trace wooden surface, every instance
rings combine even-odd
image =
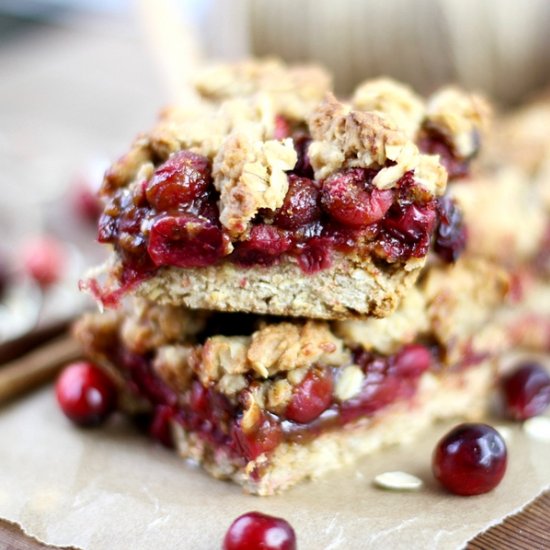
[[[8,157],[21,151],[40,150],[48,162],[50,182],[65,178],[78,169],[78,165],[97,155],[113,156],[124,150],[130,136],[150,124],[166,96],[158,82],[153,64],[135,30],[112,21],[85,23],[77,28],[67,24],[53,28],[44,27],[38,32],[27,33],[24,39],[16,36],[0,45],[0,71],[2,78],[0,95],[0,141],[9,147]],[[550,493],[546,493],[521,512],[477,537],[467,546],[471,550],[541,550],[550,548]],[[8,550],[32,550],[52,548],[26,536],[16,525],[0,520],[0,548]],[[10,162],[10,186],[15,181],[32,189],[32,166]]]

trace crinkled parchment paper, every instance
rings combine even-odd
[[[20,524],[26,532],[49,544],[74,545],[86,550],[107,549],[157,549],[161,548],[218,549],[226,528],[237,515],[254,509],[288,518],[297,531],[299,549],[427,549],[460,548],[476,534],[520,509],[550,485],[550,444],[529,440],[519,427],[514,427],[509,447],[509,469],[501,485],[491,494],[466,498],[446,494],[433,482],[430,470],[430,457],[434,444],[449,426],[440,424],[415,444],[386,451],[365,459],[355,468],[338,472],[316,482],[304,483],[281,496],[264,498],[243,495],[239,487],[212,479],[197,468],[181,461],[174,453],[154,445],[120,419],[115,419],[104,429],[85,431],[74,428],[58,411],[51,387],[20,401],[0,412],[0,516]],[[372,487],[372,479],[378,473],[399,469],[420,476],[425,482],[424,489],[415,493],[388,492]]]

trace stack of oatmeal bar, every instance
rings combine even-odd
[[[542,162],[550,146],[543,123],[538,138],[532,128],[544,112],[550,124],[550,101],[497,123],[498,133],[490,130],[490,110],[484,99],[450,86],[423,99],[408,87],[388,79],[365,81],[346,101],[335,97],[328,74],[317,66],[288,67],[273,59],[211,68],[196,78],[196,101],[165,110],[153,130],[138,137],[125,155],[108,170],[100,193],[106,204],[99,222],[99,240],[112,246],[111,260],[81,283],[106,309],[83,317],[74,328],[87,354],[111,373],[121,389],[120,409],[146,419],[151,435],[219,478],[232,479],[254,494],[269,495],[347,464],[386,445],[412,441],[422,429],[441,418],[479,418],[486,409],[489,392],[497,377],[497,358],[517,345],[537,350],[550,348],[550,291],[544,281],[550,267],[550,175],[550,164]]]

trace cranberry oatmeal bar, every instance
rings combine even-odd
[[[199,462],[212,476],[237,482],[248,492],[267,496],[284,490],[298,482],[347,465],[384,446],[411,441],[419,432],[438,419],[454,417],[476,418],[483,414],[494,375],[494,365],[489,356],[447,366],[441,346],[423,337],[385,354],[339,337],[327,322],[310,320],[271,320],[249,314],[189,312],[179,307],[154,305],[141,300],[126,314],[109,311],[83,317],[75,330],[88,355],[111,372],[122,388],[121,409],[144,419],[150,435],[168,446],[175,446],[181,456]]]
[[[99,240],[115,247],[104,283],[93,276],[83,284],[106,305],[115,305],[123,294],[134,293],[156,302],[194,308],[328,319],[343,319],[364,316],[384,317],[394,311],[420,274],[433,238],[441,224],[447,180],[463,177],[479,148],[480,134],[486,124],[487,108],[482,100],[449,87],[424,100],[397,83],[382,79],[361,85],[349,104],[338,100],[330,93],[330,79],[318,68],[286,68],[277,62],[251,63],[215,69],[197,80],[197,104],[167,110],[153,131],[138,138],[130,151],[107,172],[101,191],[106,203],[99,225]]]
[[[536,140],[538,155],[521,153],[531,122],[519,115],[499,123],[506,139],[491,143],[477,170],[470,170],[489,116],[484,100],[449,87],[424,100],[407,87],[385,78],[361,83],[347,104],[332,96],[328,75],[314,67],[289,68],[274,60],[213,68],[196,79],[197,103],[168,109],[152,132],[138,138],[130,152],[107,172],[102,189],[106,204],[99,228],[99,239],[114,247],[105,282],[92,277],[85,284],[104,305],[120,308],[83,316],[74,329],[87,355],[109,372],[120,388],[119,408],[136,419],[157,440],[203,466],[214,477],[236,481],[248,492],[267,496],[349,464],[381,447],[413,440],[421,430],[441,418],[480,418],[487,405],[500,358],[514,348],[550,351],[550,227],[542,136]]]

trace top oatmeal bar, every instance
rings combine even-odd
[[[106,306],[115,304],[125,293],[134,293],[161,304],[183,305],[192,308],[330,319],[342,319],[364,316],[384,317],[393,312],[419,274],[439,222],[439,200],[445,192],[447,180],[463,176],[478,149],[488,109],[481,99],[448,87],[424,101],[405,86],[386,79],[367,82],[359,87],[349,103],[337,100],[330,90],[330,77],[316,67],[286,67],[275,60],[212,68],[196,80],[197,102],[167,109],[151,132],[139,136],[128,153],[106,173],[101,192],[107,204],[99,223],[99,241],[114,246],[114,254],[107,267],[107,281],[90,278],[85,284]]]

